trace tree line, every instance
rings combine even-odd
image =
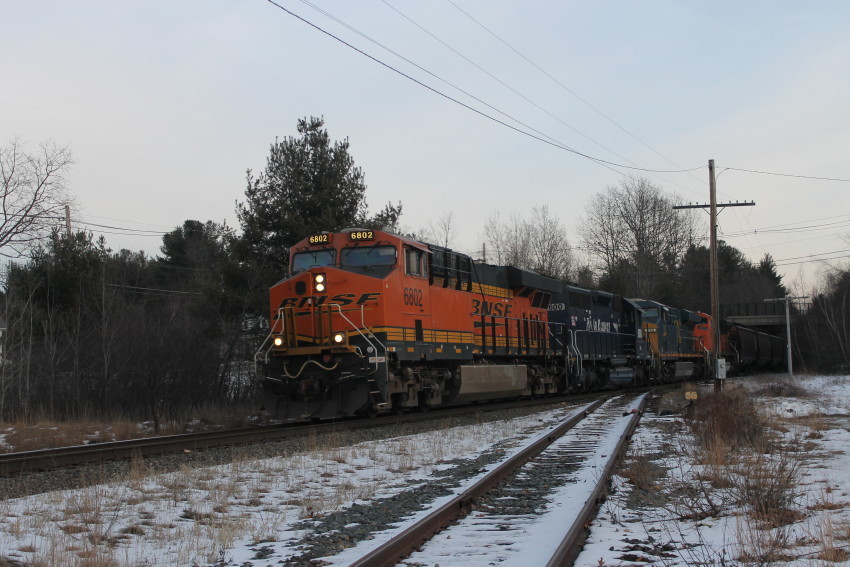
[[[244,200],[237,204],[239,231],[220,223],[189,220],[163,236],[160,254],[152,256],[126,250],[115,252],[89,233],[54,229],[46,235],[29,226],[8,242],[0,240],[0,248],[16,259],[8,265],[2,306],[5,325],[0,362],[0,418],[123,416],[154,421],[155,426],[209,403],[229,404],[250,398],[254,384],[253,353],[267,331],[268,288],[286,274],[289,246],[312,233],[354,226],[395,229],[402,205],[390,203],[373,216],[367,212],[364,175],[351,159],[348,140],[331,141],[321,118],[311,117],[298,120],[298,135],[272,143],[265,169],[257,175],[248,170]],[[40,226],[55,226],[66,201],[61,175],[71,162],[68,149],[44,148],[50,160],[39,154],[29,155],[17,140],[0,155],[6,196],[23,196],[19,218],[40,210]],[[39,164],[58,163],[46,179]]]
[[[355,226],[405,232],[399,225],[402,203],[389,203],[374,215],[367,211],[365,176],[350,155],[348,140],[332,141],[321,118],[311,117],[298,120],[297,135],[272,143],[263,172],[247,172],[244,199],[237,204],[238,230],[221,223],[188,220],[165,235],[157,256],[125,250],[115,252],[88,233],[52,229],[67,199],[62,176],[71,162],[69,150],[48,145],[29,155],[17,140],[0,149],[0,169],[6,201],[19,206],[0,227],[0,251],[10,257],[2,299],[4,324],[0,362],[0,418],[121,416],[163,423],[210,402],[229,404],[251,399],[254,383],[253,353],[267,330],[267,289],[287,272],[289,247],[309,234]],[[606,290],[628,297],[643,297],[686,308],[708,311],[708,248],[697,236],[705,232],[691,213],[673,210],[675,200],[644,178],[630,177],[598,194],[587,206],[578,227],[579,247],[573,247],[559,218],[546,206],[535,207],[526,218],[517,213],[489,218],[482,237],[486,262],[516,265],[581,286]],[[824,280],[798,327],[800,356],[811,369],[847,368],[850,276],[846,270]],[[784,296],[787,292],[769,254],[754,264],[738,250],[722,242],[719,247],[721,298],[730,303],[762,302],[763,298]],[[454,214],[450,213],[418,235],[443,246],[451,244]]]

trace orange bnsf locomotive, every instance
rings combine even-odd
[[[271,287],[271,333],[258,354],[264,368],[262,383],[266,409],[277,419],[328,418],[468,402],[554,392],[565,389],[564,368],[558,356],[563,350],[549,331],[547,313],[552,293],[559,291],[561,282],[518,268],[476,264],[466,255],[378,230],[352,229],[310,236],[291,248],[291,276]]]

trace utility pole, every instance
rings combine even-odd
[[[789,305],[792,300],[799,300],[808,299],[810,296],[798,296],[792,297],[787,295],[783,298],[778,298],[764,299],[763,302],[778,302],[785,301],[786,343],[787,369],[789,378],[793,378],[792,354],[791,339],[790,316],[790,309]]]
[[[721,352],[720,345],[719,289],[718,273],[719,273],[717,250],[717,211],[715,166],[713,158],[709,162],[710,214],[710,298],[714,336],[714,361],[719,361]],[[715,369],[715,388],[721,384],[717,381],[721,378],[719,368]]]
[[[72,236],[71,225],[70,206],[65,204],[65,213],[66,233],[69,240]]]
[[[709,172],[710,204],[695,204],[676,206],[672,209],[677,209],[709,208],[710,220],[710,299],[714,341],[714,350],[713,354],[714,364],[713,374],[715,379],[715,389],[720,389],[725,373],[720,371],[721,361],[719,302],[719,287],[718,276],[719,270],[717,252],[717,224],[718,208],[741,206],[755,206],[754,202],[718,204],[716,198],[716,180],[714,159],[708,160]]]

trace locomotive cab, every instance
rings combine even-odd
[[[264,369],[262,383],[266,398],[265,408],[278,417],[291,419],[307,417],[334,417],[371,412],[388,406],[387,383],[387,348],[384,341],[373,331],[392,302],[386,295],[392,280],[400,277],[416,258],[415,243],[405,243],[402,238],[378,230],[349,229],[336,233],[325,233],[309,236],[291,249],[290,276],[274,285],[270,290],[271,332],[256,357]]]

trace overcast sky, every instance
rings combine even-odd
[[[349,138],[351,154],[365,173],[369,206],[374,212],[390,201],[403,203],[402,226],[416,231],[452,209],[462,228],[453,246],[474,255],[482,247],[484,222],[495,213],[529,215],[533,207],[548,204],[572,234],[590,199],[635,172],[688,201],[708,202],[708,159],[717,161],[719,201],[754,200],[756,207],[726,209],[720,216],[720,235],[755,261],[768,251],[777,261],[788,285],[821,265],[810,260],[849,255],[850,183],[740,172],[726,168],[850,180],[850,1],[799,2],[563,1],[405,0],[278,0],[280,7],[263,0],[144,1],[0,0],[0,144],[17,135],[33,149],[47,138],[72,149],[75,160],[68,187],[76,199],[75,226],[105,233],[109,246],[158,253],[161,235],[129,236],[127,229],[167,232],[188,219],[224,221],[236,227],[235,203],[244,197],[246,169],[262,172],[271,142],[295,134],[298,117],[323,116],[332,139]],[[602,165],[558,146],[607,161],[652,170],[694,170],[682,173],[650,173]],[[387,65],[378,63],[284,11],[281,6]],[[434,93],[386,66],[390,66],[446,96]]]

